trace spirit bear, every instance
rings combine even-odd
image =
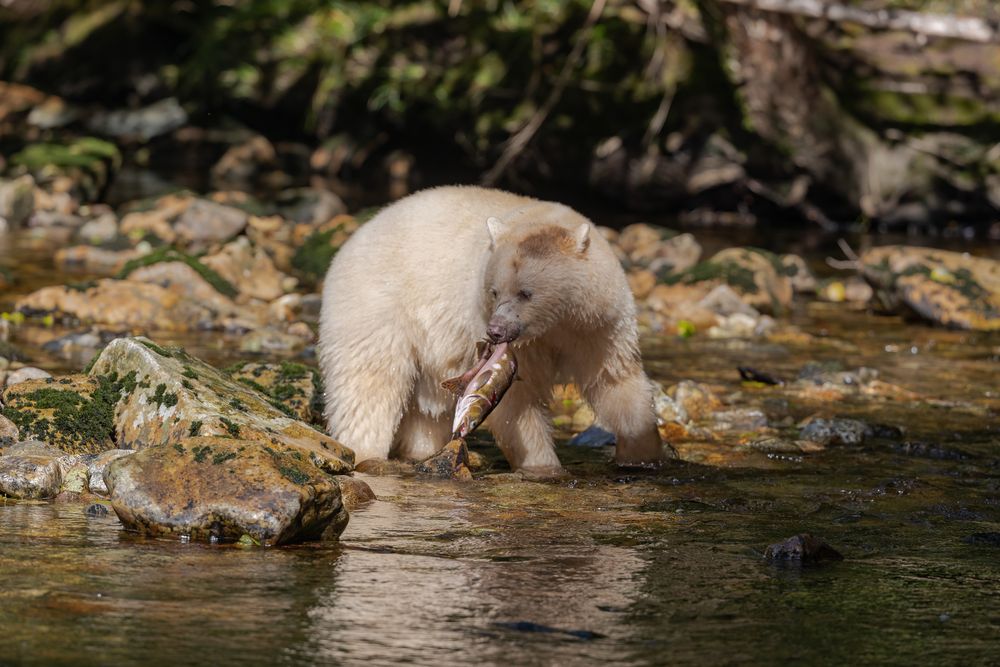
[[[651,463],[664,458],[652,405],[652,387],[641,367],[633,297],[620,264],[606,241],[589,220],[566,206],[480,187],[456,186],[422,190],[383,209],[339,250],[328,271],[324,285],[318,348],[319,362],[325,386],[325,416],[330,434],[355,451],[357,461],[387,458],[391,453],[414,461],[434,455],[449,439],[456,398],[440,387],[441,380],[461,374],[474,362],[476,342],[488,336],[493,342],[510,341],[518,360],[518,377],[485,423],[512,468],[553,473],[559,470],[546,408],[554,383],[575,382],[595,411],[599,423],[617,436],[616,460],[623,464]]]

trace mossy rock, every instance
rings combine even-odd
[[[70,454],[95,454],[114,448],[114,412],[118,402],[137,388],[134,372],[121,376],[113,372],[89,376],[75,375],[54,379],[32,380],[14,385],[5,391],[3,415],[17,425],[21,439],[45,441]]]
[[[736,291],[745,302],[762,311],[780,315],[792,304],[793,290],[788,269],[777,255],[762,249],[748,247],[744,248],[730,248],[719,252],[710,259],[677,274],[660,276],[660,282],[669,285],[677,284],[692,285],[701,283],[716,284],[727,284]]]
[[[95,200],[107,186],[115,172],[121,167],[122,157],[118,148],[113,144],[103,140],[91,137],[82,137],[67,144],[47,143],[31,144],[11,157],[11,164],[17,168],[31,173],[39,182],[44,183],[56,177],[65,176],[74,181],[82,196],[90,200]]]
[[[134,373],[141,387],[119,402],[115,412],[116,442],[119,447],[137,449],[153,446],[174,444],[193,436],[210,436],[255,441],[280,450],[295,449],[314,464],[330,474],[342,474],[352,471],[355,456],[351,450],[303,421],[291,417],[273,405],[271,397],[245,385],[177,348],[162,348],[144,337],[118,339],[108,344],[89,372],[97,376],[113,372],[120,375]],[[308,369],[285,372],[285,376],[309,377]]]
[[[866,251],[860,258],[863,275],[872,285],[886,306],[950,328],[984,331],[1000,331],[1000,262],[987,258],[976,257],[966,254],[928,248],[904,246],[884,246]]]
[[[269,397],[270,403],[289,416],[308,422],[317,423],[320,418],[322,395],[318,370],[304,365],[288,361],[278,364],[247,363],[237,364],[226,369],[233,379]]]
[[[296,249],[291,261],[292,266],[303,278],[314,283],[321,281],[337,252],[359,226],[358,220],[350,216],[338,216],[309,236],[301,246]]]

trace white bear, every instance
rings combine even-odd
[[[652,387],[641,366],[633,297],[621,267],[609,245],[589,220],[565,205],[472,186],[448,186],[421,191],[384,208],[341,247],[329,269],[324,284],[318,348],[319,362],[325,386],[325,415],[330,434],[355,451],[357,460],[386,459],[391,453],[415,461],[433,455],[448,442],[456,398],[439,386],[442,380],[462,373],[473,363],[477,340],[511,341],[518,361],[518,378],[485,423],[512,468],[549,473],[559,471],[546,408],[554,383],[575,382],[593,408],[600,424],[617,435],[616,461],[625,464],[652,463],[664,457],[653,410]]]

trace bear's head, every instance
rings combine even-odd
[[[588,253],[591,243],[592,224],[583,217],[564,206],[550,205],[541,210],[537,209],[503,219],[492,217],[487,220],[491,249],[484,280],[484,302],[490,315],[486,334],[494,343],[527,340],[543,335],[554,325],[565,320],[566,316],[580,309],[573,296],[582,281],[586,281]]]

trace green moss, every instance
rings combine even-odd
[[[198,376],[189,366],[185,365],[182,374],[183,377],[193,379],[198,379]]]
[[[66,283],[66,288],[71,290],[80,292],[84,292],[94,287],[97,285],[96,281],[90,280],[92,281],[76,282],[72,282]]]
[[[244,377],[236,378],[236,381],[250,388],[265,395],[269,395],[268,390],[264,386],[257,382],[249,378]]]
[[[198,463],[204,462],[208,455],[211,451],[211,448],[207,445],[197,446],[191,450],[194,455],[194,461]]]
[[[227,430],[230,436],[238,439],[240,436],[240,429],[239,425],[226,418],[227,417],[220,416],[220,420]]]
[[[181,262],[189,266],[217,291],[230,298],[237,296],[238,291],[233,285],[212,269],[202,263],[196,258],[170,246],[164,246],[142,257],[128,261],[116,277],[122,280],[137,269],[163,262]]]
[[[189,390],[193,390],[193,386],[190,382],[190,381],[186,379],[182,379],[181,381],[182,387]]]
[[[185,451],[184,447],[180,444],[176,442],[173,446],[176,451],[182,455]]]
[[[161,406],[171,407],[177,404],[178,398],[176,394],[167,392],[165,383],[158,384],[152,397],[151,398],[151,403]]]
[[[294,466],[286,465],[279,465],[278,468],[280,474],[293,483],[301,485],[310,481],[310,476]]]
[[[675,284],[694,284],[705,281],[720,280],[748,294],[754,294],[758,292],[759,288],[754,280],[754,275],[753,271],[743,266],[728,262],[722,263],[707,261],[700,263],[681,273],[672,275],[661,275],[659,278],[662,283],[670,285]]]
[[[202,420],[196,420],[191,422],[189,429],[189,436],[194,437],[198,435],[203,424]]]
[[[222,452],[218,453],[213,457],[212,461],[213,465],[219,465],[225,462],[236,458],[237,456],[236,452],[229,451],[231,452]]]
[[[330,244],[337,228],[327,230],[313,233],[295,252],[291,261],[292,266],[301,274],[317,282],[322,278],[337,252],[338,248]]]
[[[237,398],[232,398],[229,403],[230,407],[237,411],[244,412],[246,411],[246,406]]]
[[[137,341],[150,350],[161,356],[169,358],[173,357],[173,353],[149,340],[143,340],[141,339]]]

